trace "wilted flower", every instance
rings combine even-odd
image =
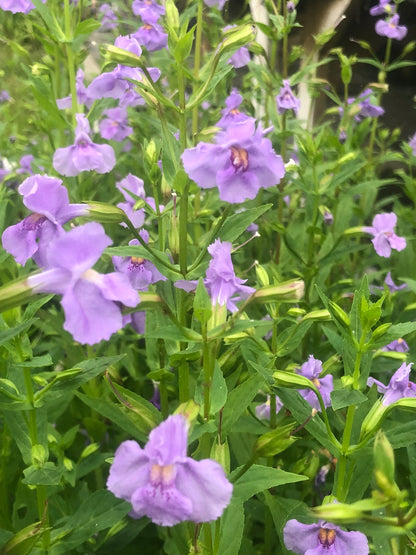
[[[379,393],[383,393],[384,394],[382,402],[383,406],[387,406],[405,397],[416,397],[416,384],[410,381],[409,380],[409,376],[413,363],[408,363],[410,364],[403,363],[391,378],[389,384],[386,386],[381,382],[371,377],[367,381],[367,385],[370,387],[375,384]]]
[[[140,518],[146,515],[156,524],[164,526],[172,526],[180,522],[189,520],[197,523],[215,520],[220,517],[230,501],[232,494],[232,484],[228,481],[221,465],[216,461],[209,459],[195,461],[186,455],[189,424],[183,415],[177,414],[170,417],[150,432],[148,441],[143,450],[137,442],[131,440],[123,442],[116,451],[107,482],[107,488],[117,497],[127,500],[132,506],[131,517]]]
[[[249,199],[254,199],[261,187],[270,187],[276,185],[284,175],[285,171],[282,158],[274,152],[271,142],[263,136],[264,132],[260,124],[256,130],[253,120],[247,120],[228,127],[216,135],[216,145],[202,142],[193,148],[186,149],[182,155],[182,159],[184,167],[189,176],[202,188],[209,188],[218,187],[221,200],[232,203],[239,203]]]
[[[270,419],[270,413],[271,415],[270,406],[270,395],[267,395],[267,399],[266,402],[256,406],[255,411],[257,418],[262,419]],[[283,404],[279,398],[280,397],[276,396],[276,414],[278,413],[283,406]]]
[[[371,227],[364,227],[362,228],[364,232],[372,234],[375,237],[371,240],[378,255],[386,258],[390,257],[392,248],[398,251],[403,250],[406,246],[406,242],[405,238],[397,236],[394,232],[394,228],[397,222],[397,217],[395,213],[384,213],[378,214],[374,217]]]
[[[297,114],[300,107],[300,100],[294,95],[289,83],[289,80],[285,79],[283,82],[283,86],[280,90],[279,94],[276,98],[278,113],[282,114],[286,111],[291,109]]]
[[[390,19],[386,20],[380,20],[376,22],[375,30],[378,35],[383,36],[394,39],[401,40],[406,36],[408,30],[406,26],[399,25],[399,14],[394,14]]]
[[[2,238],[3,248],[13,256],[17,262],[23,265],[32,256],[38,265],[45,266],[44,253],[51,240],[64,232],[62,226],[65,223],[78,216],[84,216],[88,214],[88,206],[83,204],[70,204],[67,191],[61,180],[45,175],[35,175],[26,179],[19,187],[19,192],[23,197],[23,203],[33,213],[17,224],[9,227],[3,232]]]
[[[128,125],[127,116],[127,112],[125,108],[115,107],[117,108],[111,108],[103,111],[103,114],[107,117],[101,121],[99,127],[101,136],[105,139],[112,140],[120,142],[133,133],[133,128]]]
[[[77,126],[75,132],[75,139],[74,144],[68,147],[59,148],[55,151],[53,159],[53,166],[58,173],[65,176],[75,176],[84,171],[89,171],[94,170],[98,173],[107,173],[112,170],[116,162],[114,150],[110,145],[94,144],[89,136],[90,130],[89,122],[84,114],[76,114]]]
[[[409,347],[407,343],[404,339],[400,338],[397,340],[395,340],[390,343],[382,348],[381,350],[384,351],[388,352],[389,351],[400,352],[404,353],[409,351]]]
[[[133,288],[142,291],[147,291],[149,285],[161,281],[166,281],[167,278],[161,274],[154,264],[148,260],[138,257],[126,257],[114,256],[112,260],[116,270],[125,274],[128,278]],[[145,230],[141,230],[139,233],[143,240],[147,243],[149,238],[149,233]],[[134,239],[129,242],[129,245],[139,245],[140,243],[138,239]]]
[[[314,524],[304,524],[292,519],[287,522],[283,530],[284,541],[286,548],[300,555],[368,555],[369,552],[368,541],[365,535],[360,532],[354,531],[348,532],[333,524],[321,520]]]
[[[333,390],[333,378],[330,374],[320,379],[319,377],[323,370],[321,361],[310,355],[307,362],[303,363],[300,369],[297,370],[297,373],[309,379],[318,389],[322,397],[325,408],[331,405],[331,401],[330,394]],[[320,411],[321,409],[317,396],[311,389],[300,389],[299,392],[303,397],[311,406],[313,408]]]
[[[46,269],[41,273],[29,276],[27,280],[29,286],[36,292],[62,294],[61,303],[65,313],[64,329],[71,333],[75,340],[81,343],[94,344],[104,339],[108,340],[112,334],[122,328],[123,320],[119,303],[135,308],[139,301],[138,294],[124,274],[117,272],[102,275],[92,269],[106,247],[112,243],[111,239],[106,235],[102,226],[94,221],[61,234],[51,242],[46,250]]]

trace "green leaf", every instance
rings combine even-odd
[[[233,498],[230,504],[226,509],[221,519],[221,527],[219,547],[218,552],[222,555],[239,555],[240,551],[240,547],[243,535],[244,525],[244,509],[242,500],[237,498]]]
[[[184,36],[180,37],[177,43],[174,48],[173,55],[177,63],[180,64],[184,62],[188,57],[191,51],[193,43],[195,26],[194,25]]]
[[[22,529],[11,538],[7,542],[2,548],[1,555],[27,555],[32,552],[34,547],[46,530],[40,521],[32,524]]]
[[[36,318],[32,318],[12,328],[0,330],[0,345],[2,345],[14,338],[15,336],[19,335],[31,327],[33,323],[38,319]]]
[[[64,467],[58,467],[52,462],[46,462],[43,467],[33,466],[35,465],[30,466],[24,470],[24,476],[23,483],[30,485],[43,485],[54,486],[59,485],[64,471]]]
[[[90,18],[85,20],[81,21],[76,25],[74,33],[74,38],[75,38],[81,35],[88,35],[90,34],[97,29],[101,27],[101,23],[98,21]]]
[[[234,483],[233,496],[244,502],[251,498],[252,496],[270,488],[285,484],[298,482],[308,480],[309,477],[285,471],[276,468],[260,465],[254,465]],[[240,467],[231,472],[230,479],[239,473],[242,467]]]
[[[147,436],[140,430],[136,424],[136,419],[133,411],[128,411],[122,407],[121,407],[106,400],[96,398],[92,398],[79,392],[75,392],[75,395],[80,399],[88,406],[109,420],[113,424],[117,426],[138,441],[144,442],[147,440]]]
[[[19,363],[15,363],[15,366],[23,368],[41,368],[53,365],[53,361],[50,355],[50,354],[40,356],[36,356],[29,360]]]
[[[196,289],[195,294],[193,305],[193,309],[194,317],[200,322],[204,324],[211,318],[212,312],[212,304],[211,299],[204,285],[202,277],[200,278]]]
[[[125,501],[117,499],[113,494],[105,490],[98,490],[90,495],[82,504],[74,514],[69,517],[64,525],[60,528],[56,528],[51,535],[52,545],[48,555],[62,555],[75,552],[77,547],[81,545],[102,530],[113,526],[126,516],[131,509],[131,505]],[[64,536],[59,542],[55,541]],[[82,550],[82,552],[87,552],[87,550]]]
[[[332,407],[335,411],[349,406],[356,405],[366,401],[367,397],[360,391],[354,390],[349,391],[344,389],[332,391],[330,395],[331,399]]]
[[[179,329],[176,325],[169,325],[147,332],[146,335],[147,338],[161,338],[169,340],[184,341],[192,341],[197,342],[202,341],[202,336],[193,330],[188,328]]]
[[[239,385],[230,392],[223,411],[222,426],[222,432],[224,438],[227,434],[230,431],[237,420],[253,399],[264,382],[263,378],[260,374],[255,374]]]
[[[243,212],[230,216],[226,221],[219,234],[222,241],[234,242],[247,228],[251,224],[273,206],[272,204],[266,204],[259,207],[248,209]]]
[[[401,323],[390,326],[386,333],[372,341],[368,345],[368,349],[374,349],[382,347],[388,344],[393,341],[401,338],[404,336],[416,331],[416,322],[404,322],[406,323]]]

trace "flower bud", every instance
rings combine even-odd
[[[261,288],[254,293],[254,298],[262,302],[279,301],[298,301],[303,297],[304,291],[304,284],[303,280],[291,280],[279,284]]]
[[[294,443],[298,439],[290,434],[295,429],[296,423],[294,423],[282,427],[278,427],[264,434],[258,438],[255,444],[254,449],[256,456],[267,457],[273,456],[284,451]]]

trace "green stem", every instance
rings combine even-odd
[[[67,57],[67,65],[70,87],[72,107],[71,109],[72,113],[73,126],[77,125],[75,116],[79,111],[77,98],[75,66],[74,55],[71,44],[73,34],[72,31],[71,19],[70,4],[69,0],[64,0],[64,12],[65,32],[66,40],[69,41],[65,44],[65,48]]]

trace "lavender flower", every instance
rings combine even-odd
[[[384,114],[384,110],[382,107],[375,105],[371,103],[371,99],[370,97],[372,93],[371,89],[367,88],[359,95],[358,99],[363,99],[359,104],[360,108],[360,113],[359,111],[358,117],[378,117]]]
[[[409,144],[410,148],[411,147],[413,155],[416,156],[416,134],[410,139]]]
[[[99,127],[101,136],[105,139],[112,140],[120,142],[133,133],[133,128],[127,125],[127,112],[125,108],[116,107],[105,110],[102,113],[108,117],[101,121]]]
[[[118,182],[116,184],[117,189],[121,192],[127,202],[119,203],[116,206],[124,211],[135,228],[141,228],[145,219],[145,213],[143,209],[133,209],[137,201],[135,197],[139,197],[145,200],[145,192],[143,180],[129,173],[125,178]],[[150,198],[147,198],[146,201],[154,201]],[[122,224],[124,228],[127,224]]]
[[[124,274],[128,277],[130,283],[133,288],[140,291],[147,291],[150,284],[160,281],[166,281],[167,278],[161,274],[154,264],[148,260],[138,257],[126,257],[114,256],[112,260],[116,270]],[[141,230],[139,233],[143,240],[147,243],[149,238],[149,233],[145,230]],[[138,245],[141,243],[136,239],[129,241],[129,245]]]
[[[307,362],[303,363],[301,367],[297,372],[299,374],[309,379],[317,387],[321,394],[325,407],[331,406],[331,401],[330,394],[333,390],[333,376],[328,375],[320,379],[318,379],[322,371],[322,362],[310,355]],[[313,408],[319,411],[321,410],[317,396],[311,389],[302,389],[298,391],[311,406]]]
[[[113,333],[122,328],[123,322],[119,303],[135,308],[139,301],[137,291],[132,288],[128,279],[124,274],[116,272],[103,275],[93,270],[92,266],[96,263],[104,249],[112,243],[100,224],[93,222],[72,229],[56,238],[49,245],[46,252],[46,271],[27,277],[28,285],[38,292],[62,294],[61,303],[65,313],[64,329],[71,333],[77,342],[89,344],[94,344],[104,339],[108,340]]]
[[[165,7],[159,4],[154,0],[134,0],[132,6],[132,10],[135,15],[142,16],[144,13],[146,18],[146,13],[150,13],[158,18],[160,15],[164,15],[165,11]]]
[[[84,216],[88,214],[88,206],[81,204],[70,204],[67,191],[61,180],[45,175],[35,175],[26,179],[19,187],[19,192],[23,197],[23,203],[33,213],[17,224],[9,227],[3,232],[2,238],[3,248],[12,255],[18,263],[24,265],[29,258],[33,257],[37,264],[41,266],[45,266],[45,250],[53,239],[57,236],[64,233],[62,226],[65,223],[78,216]]]
[[[289,83],[289,80],[285,79],[283,82],[283,86],[280,90],[279,94],[276,98],[278,113],[281,114],[288,110],[293,110],[297,116],[297,114],[300,107],[300,100],[294,95]]]
[[[289,13],[293,13],[295,11],[296,7],[294,2],[290,0],[289,0],[286,5],[287,12]]]
[[[370,387],[375,384],[379,393],[383,393],[383,398],[382,403],[384,406],[388,406],[402,398],[412,397],[416,397],[416,384],[410,381],[409,380],[409,376],[413,363],[407,364],[403,363],[393,375],[390,380],[389,384],[386,386],[381,382],[371,377],[367,381],[367,385]]]
[[[136,519],[146,515],[156,524],[164,526],[172,526],[180,522],[188,520],[199,523],[215,520],[220,517],[230,501],[232,493],[232,485],[227,479],[221,465],[210,459],[195,461],[186,455],[188,429],[189,425],[184,416],[178,414],[169,417],[150,433],[148,442],[143,449],[134,441],[125,441],[117,449],[106,486],[116,497],[124,499],[132,504],[131,516]]]
[[[375,237],[371,240],[378,255],[386,258],[390,257],[392,248],[398,251],[403,250],[406,246],[406,242],[405,238],[397,236],[394,232],[394,228],[397,222],[397,217],[395,213],[385,213],[381,214],[377,214],[374,218],[371,227],[364,227],[362,228],[364,232],[372,234]]]
[[[328,554],[335,555],[368,555],[369,552],[368,541],[365,535],[360,532],[354,531],[348,532],[333,524],[321,520],[314,524],[304,524],[292,519],[287,522],[283,530],[284,541],[286,548],[300,555],[324,555]]]
[[[53,159],[53,166],[56,171],[62,175],[67,176],[75,176],[84,171],[89,171],[94,170],[98,173],[107,173],[111,171],[116,163],[114,150],[111,146],[98,144],[93,143],[89,136],[90,130],[89,122],[84,114],[76,114],[77,126],[75,132],[75,139],[74,144],[68,147],[59,148],[55,151]]]
[[[118,24],[117,21],[117,17],[112,8],[109,4],[105,3],[100,6],[99,11],[102,15],[101,24],[101,30],[104,31],[112,30],[116,28]]]
[[[36,7],[33,4],[30,0],[0,0],[0,9],[14,13],[22,13],[27,14]],[[47,0],[42,0],[43,4]]]
[[[144,23],[133,36],[150,52],[160,50],[167,47],[168,36],[161,25],[157,23],[158,15],[149,11],[142,12],[141,17]]]
[[[204,0],[204,3],[209,7],[215,7],[219,10],[222,10],[223,7],[226,1],[227,0]]]
[[[204,283],[211,297],[212,305],[226,306],[232,312],[238,311],[235,303],[242,299],[248,298],[256,290],[248,286],[242,285],[247,281],[236,277],[231,258],[232,245],[228,242],[222,242],[218,239],[208,247],[208,251],[212,258],[209,264],[204,281]],[[187,291],[191,291],[195,289],[197,285],[197,281],[192,281],[178,280],[174,285]]]
[[[239,111],[239,107],[243,99],[242,95],[238,92],[236,88],[233,88],[230,94],[225,101],[226,107],[221,111],[222,115],[221,119],[215,124],[218,127],[225,129],[229,126],[237,123],[244,122],[251,120],[254,124],[255,120],[249,116]]]
[[[250,56],[249,51],[247,47],[243,46],[236,51],[227,62],[235,68],[239,68],[243,67],[248,64],[250,60]],[[235,25],[228,25],[222,29],[224,32],[237,26]]]
[[[216,137],[216,144],[200,143],[195,147],[185,150],[182,156],[183,165],[189,176],[202,188],[209,188],[218,187],[221,200],[232,203],[240,203],[247,199],[254,199],[261,187],[270,187],[276,185],[284,175],[285,171],[282,158],[274,152],[270,141],[263,137],[263,130],[260,124],[256,130],[253,121],[249,120],[235,124],[218,133]]]
[[[31,153],[26,155],[22,156],[19,162],[20,166],[16,171],[17,174],[21,174],[28,173],[29,175],[33,175],[32,164],[34,157]]]
[[[390,19],[386,20],[380,20],[376,22],[375,30],[378,35],[383,36],[394,39],[401,40],[407,35],[407,27],[399,25],[399,14],[394,14]]]
[[[0,93],[0,103],[7,102],[11,100],[11,97],[8,91],[6,90],[1,90]]]
[[[266,402],[256,406],[255,411],[257,418],[262,419],[270,419],[271,410],[270,409],[270,395],[267,395],[267,399]],[[283,404],[279,398],[280,397],[276,396],[276,414],[278,413],[283,406]]]
[[[395,340],[390,343],[382,348],[381,350],[387,352],[389,351],[400,352],[404,353],[409,351],[409,347],[405,340],[401,338],[397,339],[399,340]]]
[[[392,293],[407,288],[407,284],[406,283],[399,286],[396,285],[393,280],[391,274],[390,270],[387,274],[384,282],[388,288],[391,294]]]
[[[80,67],[77,72],[76,79],[76,83],[77,103],[80,105],[86,105],[88,109],[93,105],[94,99],[89,97],[86,87],[84,83],[84,72]],[[57,105],[59,109],[71,109],[72,105],[72,98],[70,94],[69,96],[56,100]]]
[[[372,7],[369,11],[370,15],[375,16],[387,14],[394,14],[396,9],[395,5],[394,4],[390,4],[390,0],[379,0],[379,4],[377,5]]]

